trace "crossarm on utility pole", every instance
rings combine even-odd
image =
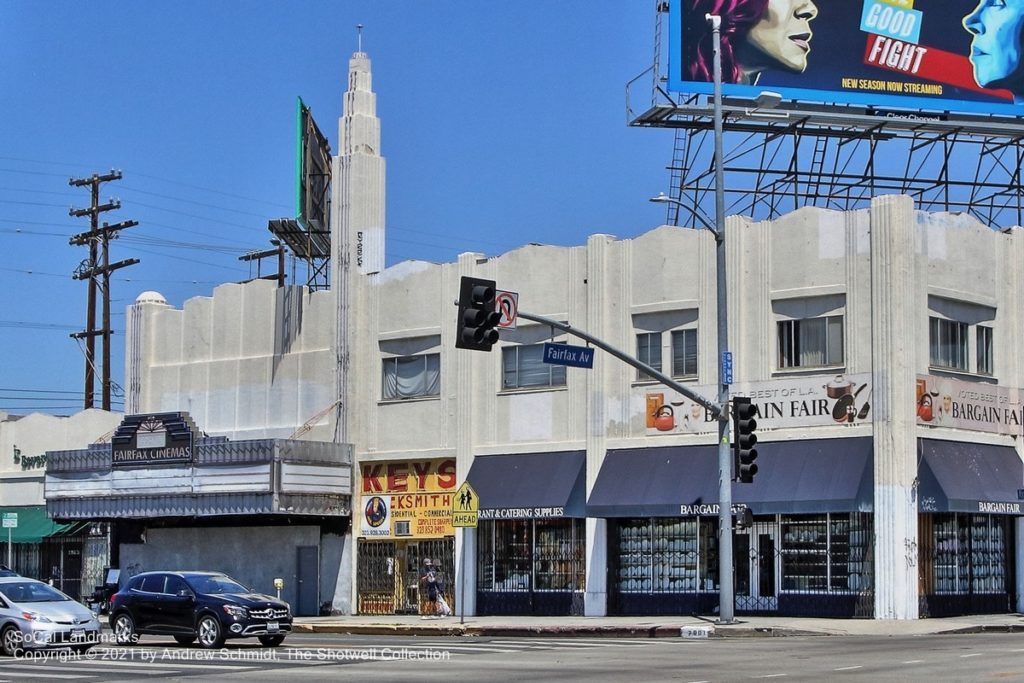
[[[698,403],[708,410],[714,419],[719,419],[723,412],[722,407],[672,379],[654,368],[623,352],[582,330],[573,327],[569,324],[519,310],[516,315],[520,318],[548,325],[585,340],[654,378],[666,386]]]

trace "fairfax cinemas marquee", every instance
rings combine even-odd
[[[112,438],[112,467],[125,466],[188,463],[193,462],[193,446],[198,430],[187,413],[175,412],[135,415],[126,416]]]

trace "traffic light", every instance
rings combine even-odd
[[[751,483],[758,469],[755,462],[758,456],[756,448],[757,438],[754,432],[757,426],[756,420],[757,408],[752,404],[751,399],[743,397],[735,397],[733,401],[733,419],[734,431],[733,446],[738,478],[740,482]]]
[[[495,281],[462,276],[461,281],[458,308],[458,318],[456,340],[456,348],[489,351],[499,336],[496,327],[501,319],[501,314],[495,310]]]

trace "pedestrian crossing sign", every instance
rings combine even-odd
[[[452,510],[453,516],[453,527],[469,527],[473,528],[477,527],[479,506],[479,497],[468,482],[464,482],[453,496]]]

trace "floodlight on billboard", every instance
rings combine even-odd
[[[328,190],[331,178],[331,155],[329,142],[316,125],[309,108],[305,106],[300,96],[297,100],[296,187],[296,204],[297,220],[308,230],[321,232],[329,230],[328,211]]]
[[[753,99],[766,88],[779,92],[784,99],[805,103],[833,103],[861,107],[886,107],[1020,116],[1024,111],[1024,3],[994,3],[989,0],[739,0],[724,4],[716,0],[669,0],[669,90],[682,93],[712,93],[712,35],[705,15],[717,11],[722,15],[723,95]]]

